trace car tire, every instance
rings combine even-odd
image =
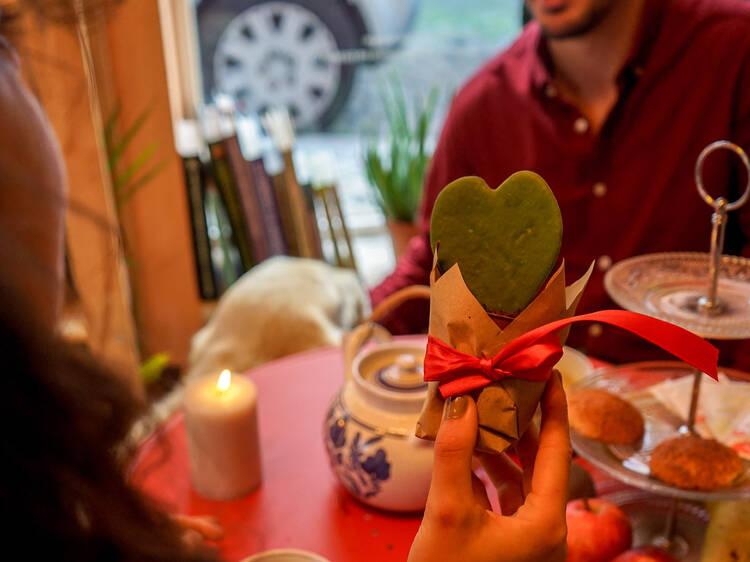
[[[299,129],[323,129],[329,126],[346,102],[352,88],[355,66],[347,61],[327,61],[331,66],[324,65],[319,58],[315,64],[304,62],[306,77],[317,71],[322,77],[325,72],[325,87],[309,87],[309,99],[303,99],[303,93],[299,92],[294,103],[283,102],[285,95],[275,96],[272,86],[278,89],[280,84],[293,84],[300,74],[296,69],[302,66],[300,52],[293,50],[304,48],[308,28],[312,28],[312,37],[324,45],[334,45],[340,51],[360,48],[366,30],[361,16],[350,4],[336,0],[202,0],[197,10],[204,87],[207,98],[218,91],[223,91],[237,98],[240,110],[259,113],[277,105],[287,105]],[[284,26],[285,19],[312,22],[298,36],[299,42],[288,49],[289,41],[274,50],[264,50],[246,51],[238,40],[246,40],[251,49],[258,32],[275,40],[273,33]],[[260,53],[252,60],[243,59],[238,66],[232,59],[239,46],[250,59],[250,53]],[[272,80],[268,76],[268,67],[273,65],[282,67],[280,80]],[[231,91],[233,83],[239,84],[244,81],[247,85]],[[256,88],[257,94],[251,94],[249,88]],[[271,20],[266,16],[273,11]]]

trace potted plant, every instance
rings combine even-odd
[[[415,221],[429,158],[425,146],[427,134],[438,94],[436,88],[431,90],[426,101],[417,98],[413,112],[409,115],[403,89],[398,79],[394,77],[389,86],[382,90],[381,97],[386,114],[388,126],[388,137],[385,143],[370,140],[365,150],[364,161],[367,178],[374,191],[375,197],[385,216],[397,259],[403,253],[409,241],[418,231]]]

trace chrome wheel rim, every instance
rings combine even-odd
[[[335,38],[327,26],[316,14],[301,6],[285,2],[269,2],[250,7],[231,20],[219,38],[213,61],[215,83],[218,91],[233,95],[241,111],[262,113],[269,108],[283,106],[288,108],[299,128],[309,127],[317,122],[331,105],[335,97],[341,77],[341,66],[337,56],[338,48]]]

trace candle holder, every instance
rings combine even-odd
[[[722,254],[728,213],[744,205],[750,195],[750,162],[743,148],[721,139],[705,147],[696,161],[694,175],[698,194],[713,209],[710,253],[661,253],[632,257],[616,264],[605,274],[604,285],[611,298],[625,309],[656,317],[680,326],[708,339],[732,340],[750,338],[750,259]],[[680,433],[693,433],[702,377],[700,371],[684,368],[679,376],[692,375],[693,381],[689,411],[686,419],[668,421],[647,404],[639,404],[652,435],[648,438],[654,443],[645,444],[640,451],[624,451],[591,442],[578,435],[573,435],[573,445],[578,453],[625,483],[672,498],[664,529],[653,529],[652,543],[664,548],[682,559],[688,555],[687,541],[677,533],[675,524],[680,499],[709,500],[750,498],[750,481],[739,487],[711,492],[700,492],[676,488],[650,478],[648,474],[648,457],[650,449],[662,440]],[[748,174],[748,182],[739,198],[731,203],[724,197],[713,198],[704,188],[703,165],[709,155],[719,149],[726,149],[738,155]],[[653,378],[667,376],[658,369],[639,372],[636,377],[623,378],[625,374],[614,369],[617,375],[604,381],[595,378],[591,384],[619,388],[623,383],[629,388],[620,388],[621,392],[631,392],[634,379],[644,388],[654,382]],[[748,479],[747,461],[744,480]],[[660,426],[663,433],[653,431]]]

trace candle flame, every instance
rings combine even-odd
[[[231,372],[225,368],[221,373],[218,379],[217,384],[218,389],[222,392],[226,391],[229,387],[231,382]]]

